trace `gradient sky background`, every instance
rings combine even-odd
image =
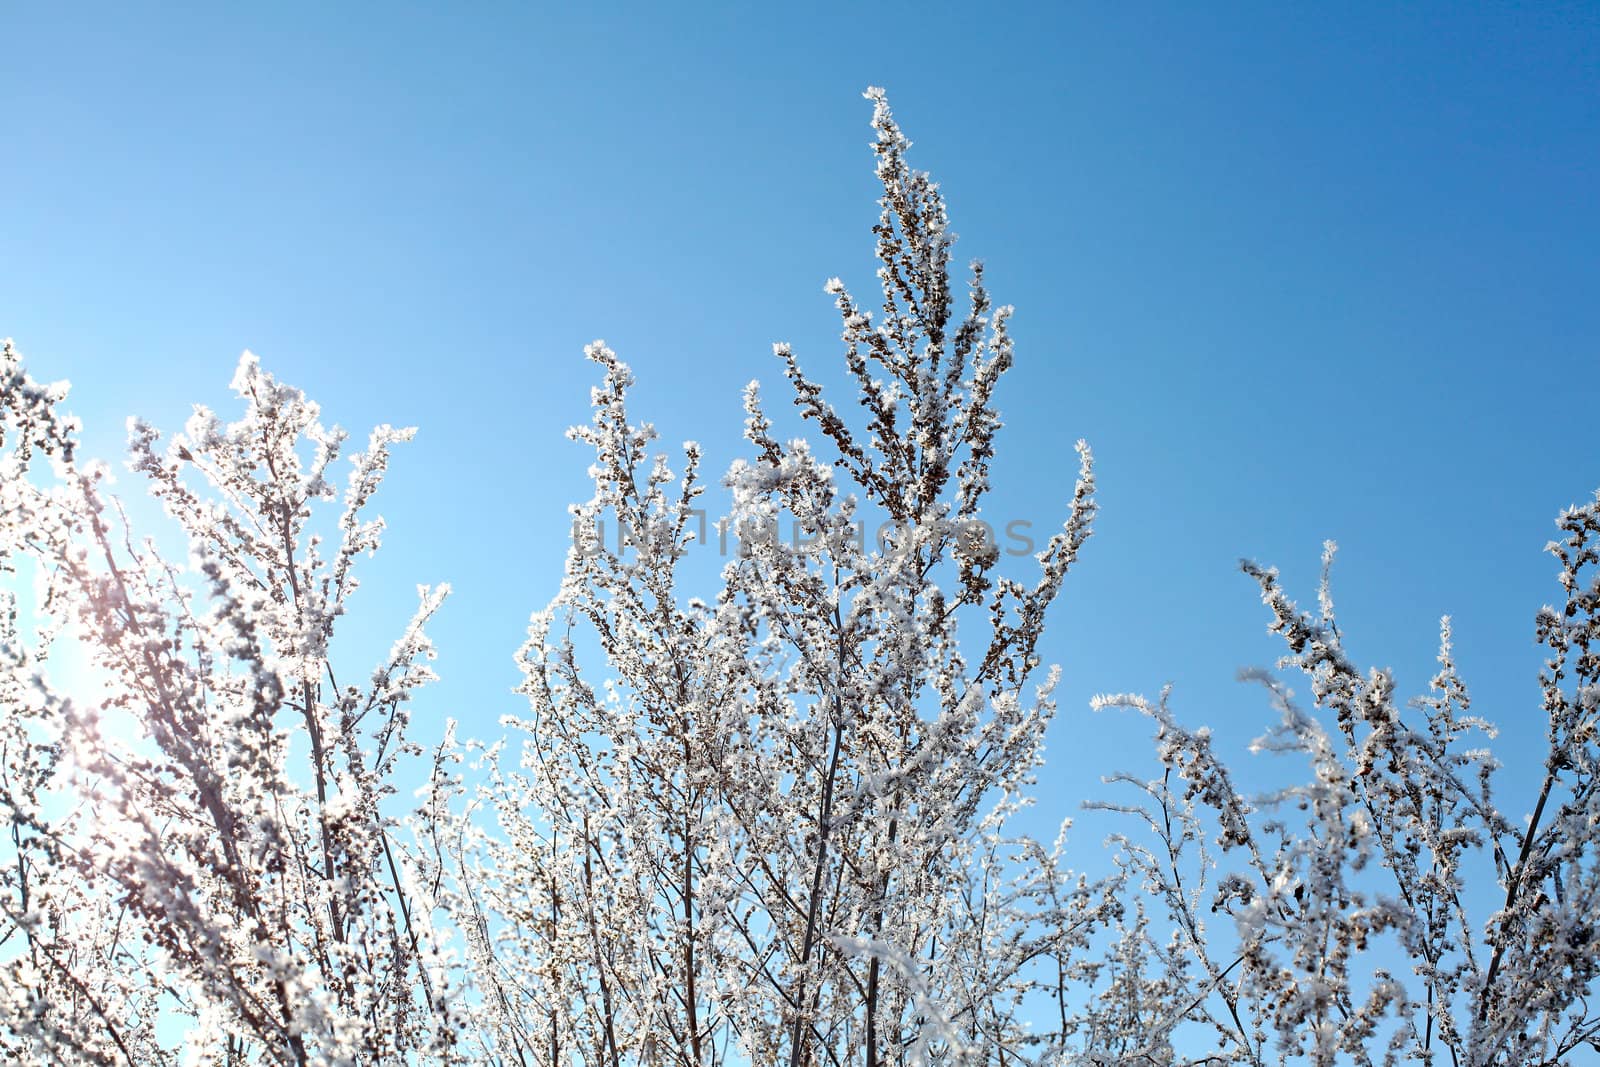
[[[1340,620],[1358,659],[1395,668],[1403,692],[1420,692],[1432,670],[1439,614],[1450,612],[1477,710],[1502,724],[1507,759],[1534,760],[1542,735],[1531,619],[1558,591],[1545,545],[1556,513],[1599,486],[1600,15],[1594,6],[1240,6],[1015,6],[980,16],[973,5],[552,7],[369,5],[7,5],[0,13],[7,71],[0,85],[0,333],[14,336],[38,378],[70,378],[92,455],[119,456],[128,413],[177,430],[194,401],[233,413],[227,382],[244,347],[358,435],[382,420],[422,428],[398,454],[380,508],[392,524],[385,551],[367,567],[354,649],[375,658],[400,631],[417,583],[449,579],[457,591],[434,628],[442,680],[417,709],[420,740],[448,713],[482,736],[520,705],[511,653],[560,578],[569,501],[587,496],[587,455],[561,432],[587,415],[586,341],[604,336],[639,375],[634,409],[660,423],[666,442],[701,439],[716,471],[741,454],[739,388],[755,376],[781,397],[771,341],[793,341],[806,366],[832,378],[838,321],[821,283],[833,274],[869,298],[875,189],[863,86],[880,83],[950,201],[960,258],[983,257],[996,298],[1017,304],[1018,363],[998,400],[1006,416],[990,517],[1050,528],[1064,513],[1079,435],[1097,450],[1103,510],[1097,533],[1057,606],[1043,654],[1067,670],[1040,814],[1069,815],[1103,772],[1146,767],[1143,725],[1086,710],[1091,693],[1175,686],[1177,712],[1241,746],[1268,721],[1264,696],[1233,681],[1238,666],[1271,663],[1281,650],[1238,557],[1275,562],[1310,604],[1322,539],[1338,539]]]

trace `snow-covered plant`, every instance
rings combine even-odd
[[[31,381],[9,341],[0,359],[0,565],[16,580],[31,573],[37,591],[30,634],[18,626],[14,581],[0,612],[0,815],[9,827],[0,877],[0,1045],[11,1063],[389,1063],[448,1057],[458,1029],[427,914],[415,914],[385,803],[408,751],[409,697],[429,679],[432,648],[422,629],[446,591],[422,589],[420,607],[384,662],[360,685],[338,682],[333,655],[335,625],[356,587],[355,560],[376,549],[383,523],[366,512],[402,431],[380,426],[351,466],[342,504],[331,480],[346,434],[321,426],[317,407],[243,357],[233,382],[245,411],[229,424],[201,407],[163,452],[151,427],[131,422],[131,468],[143,475],[188,544],[187,565],[170,562],[151,540],[136,541],[104,485],[106,470],[77,460],[73,423],[56,412],[66,388]],[[52,687],[49,653],[69,636],[92,657],[92,685]],[[335,541],[326,546],[315,521],[331,506]]]
[[[1600,498],[1559,518],[1560,604],[1537,615],[1546,754],[1526,818],[1497,807],[1490,724],[1472,716],[1445,624],[1430,692],[1405,705],[1389,671],[1358,668],[1337,625],[1325,566],[1316,612],[1300,611],[1270,569],[1246,564],[1315,706],[1301,706],[1276,674],[1255,670],[1279,717],[1257,748],[1306,762],[1305,782],[1248,799],[1208,730],[1185,727],[1163,696],[1098,698],[1146,714],[1157,728],[1156,776],[1112,775],[1116,871],[1097,881],[1071,871],[1064,830],[1049,847],[1016,830],[1042,756],[1057,674],[1039,667],[1046,614],[1089,535],[1097,505],[1086,446],[1064,523],[1022,578],[1007,575],[984,513],[999,424],[994,392],[1013,359],[1008,307],[993,305],[976,264],[959,308],[943,196],[905,157],[909,143],[874,89],[879,299],[869,311],[836,279],[826,284],[842,319],[843,373],[860,412],[841,411],[788,345],[776,346],[799,424],[814,423],[821,451],[781,433],[754,382],[744,395],[746,456],[726,474],[727,516],[710,527],[698,446],[669,461],[628,407],[631,370],[598,341],[592,421],[571,435],[594,452],[592,499],[575,507],[564,582],[519,651],[526,708],[497,743],[458,742],[452,725],[425,739],[430,758],[409,781],[412,694],[432,678],[425,626],[446,592],[430,588],[377,671],[352,685],[334,634],[384,527],[368,510],[402,430],[379,426],[338,492],[332,480],[347,438],[246,354],[233,381],[244,412],[229,424],[202,407],[164,450],[144,423],[131,424],[132,460],[188,549],[182,563],[131,530],[100,466],[81,460],[63,388],[30,379],[9,341],[0,353],[0,1057],[18,1063],[518,1064],[620,1067],[1005,1065],[1394,1064],[1506,1067],[1594,1062],[1600,1021],[1588,1002],[1600,973]],[[709,533],[736,550],[715,577],[696,569],[693,546]]]
[[[1214,750],[1208,730],[1182,727],[1163,698],[1104,697],[1100,704],[1136,707],[1156,721],[1163,776],[1153,781],[1117,776],[1144,794],[1139,802],[1119,806],[1146,825],[1121,839],[1125,860],[1173,923],[1172,950],[1148,951],[1143,962],[1175,979],[1172,993],[1144,1015],[1153,1043],[1165,1042],[1181,1024],[1199,1024],[1214,1037],[1211,1063],[1448,1063],[1455,1067],[1551,1065],[1600,1052],[1600,1014],[1588,1002],[1600,970],[1600,741],[1600,495],[1593,502],[1563,512],[1550,551],[1558,558],[1564,602],[1538,612],[1535,633],[1549,653],[1538,680],[1547,730],[1540,787],[1524,818],[1499,809],[1491,789],[1496,763],[1479,741],[1495,730],[1474,715],[1451,648],[1450,620],[1442,620],[1438,670],[1427,694],[1401,706],[1389,670],[1361,670],[1347,654],[1328,585],[1334,546],[1327,545],[1317,613],[1304,612],[1282,591],[1275,570],[1245,563],[1290,653],[1279,664],[1305,674],[1318,714],[1301,707],[1275,675],[1255,670],[1243,676],[1267,686],[1281,721],[1255,748],[1303,756],[1312,774],[1306,783],[1248,802]],[[1492,899],[1482,891],[1491,876],[1499,882]]]
[[[884,188],[876,227],[882,311],[864,310],[837,279],[826,284],[842,317],[845,365],[864,413],[864,427],[839,413],[787,344],[775,346],[801,416],[818,426],[831,454],[777,436],[754,382],[745,395],[750,456],[726,476],[732,508],[720,531],[739,546],[709,601],[687,596],[681,568],[697,535],[700,450],[686,444],[681,472],[650,451],[656,432],[627,413],[628,368],[598,341],[587,352],[604,370],[591,424],[572,433],[594,449],[595,497],[577,509],[565,585],[550,610],[535,616],[522,657],[529,708],[513,764],[497,746],[484,752],[490,780],[476,800],[492,812],[499,832],[482,832],[478,815],[462,820],[476,862],[454,872],[459,899],[481,932],[473,947],[488,1052],[502,1062],[758,1064],[998,1062],[1042,1045],[1024,1021],[1030,998],[1062,1003],[1071,956],[1106,917],[1108,892],[1064,871],[1059,854],[1005,834],[1040,758],[1056,673],[1034,681],[1045,613],[1089,534],[1095,507],[1087,447],[1064,526],[1045,546],[1027,583],[996,574],[998,550],[979,522],[999,423],[992,394],[1013,359],[1007,307],[995,307],[974,264],[964,311],[956,308],[946,210],[937,186],[907,165],[905,140],[880,91],[872,91],[877,175]],[[602,536],[607,524],[628,534],[620,546]]]

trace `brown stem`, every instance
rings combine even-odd
[[[1553,759],[1550,763],[1534,810],[1523,838],[1516,866],[1509,874],[1504,910],[1508,912],[1513,908],[1520,894],[1536,833],[1556,779]],[[1487,1016],[1491,991],[1498,975],[1508,941],[1503,926],[1495,938],[1495,946],[1480,996],[1476,1021],[1481,1025]]]
[[[798,1013],[806,1000],[805,991],[806,969],[815,944],[829,840],[834,788],[842,747],[843,727],[841,702],[836,695],[834,733],[828,770],[824,778],[818,832],[817,858],[815,863],[800,960],[801,971],[800,986],[794,999]],[[800,1067],[804,1052],[803,1039],[807,1032],[803,1014],[797,1013],[791,1029],[791,1044],[790,1067]]]

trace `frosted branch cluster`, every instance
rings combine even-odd
[[[1186,727],[1169,694],[1097,698],[1149,718],[1153,774],[1117,773],[1084,792],[1120,826],[1097,878],[1073,870],[1065,826],[1049,845],[1016,829],[1034,793],[1059,674],[1039,661],[1047,614],[1089,539],[1097,509],[1091,451],[1080,441],[1060,526],[1024,566],[980,536],[1000,425],[995,392],[1014,358],[1009,306],[993,304],[978,263],[958,296],[946,206],[877,89],[870,92],[879,198],[876,293],[863,303],[837,278],[825,285],[839,315],[847,405],[785,345],[774,346],[792,409],[774,412],[754,382],[744,395],[746,457],[708,483],[698,445],[659,451],[655,428],[629,411],[630,368],[598,341],[591,421],[569,433],[594,456],[559,595],[533,618],[520,651],[521,703],[498,739],[458,739],[455,723],[412,714],[434,653],[426,628],[449,590],[421,586],[414,615],[389,620],[392,650],[350,677],[347,612],[384,527],[371,508],[403,429],[379,426],[358,453],[306,397],[244,357],[233,380],[235,422],[200,407],[171,441],[134,420],[129,463],[171,520],[157,540],[140,537],[107,489],[107,469],[81,459],[64,387],[36,383],[9,341],[0,354],[0,1043],[8,1062],[87,1064],[919,1065],[1448,1064],[1455,1067],[1576,1063],[1600,1050],[1600,1018],[1588,1007],[1599,969],[1600,497],[1559,517],[1559,602],[1537,615],[1545,759],[1527,807],[1498,807],[1489,724],[1473,716],[1444,620],[1432,686],[1407,703],[1387,671],[1360,668],[1346,650],[1325,573],[1315,612],[1299,609],[1270,568],[1245,563],[1286,652],[1276,671],[1252,671],[1276,717],[1255,748],[1298,761],[1297,785],[1247,797],[1207,729]],[[704,525],[708,489],[728,500],[719,534],[739,546],[704,590],[683,563]],[[62,686],[58,662],[71,653],[93,686]],[[1283,679],[1298,672],[1310,699],[1299,703]],[[814,432],[810,441],[778,431],[785,419]],[[804,536],[758,537],[780,521]]]

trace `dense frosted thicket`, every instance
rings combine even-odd
[[[563,585],[518,652],[526,703],[497,742],[459,741],[451,725],[410,717],[433,651],[423,629],[447,591],[427,588],[370,676],[337,678],[339,620],[384,526],[369,510],[402,430],[379,426],[355,455],[309,400],[244,358],[234,379],[235,422],[201,408],[171,442],[132,422],[131,467],[164,506],[180,559],[130,529],[97,466],[78,457],[63,387],[38,384],[8,341],[0,357],[0,950],[0,1050],[13,1062],[374,1064],[1142,1064],[1413,1063],[1521,1067],[1594,1056],[1600,1022],[1587,1007],[1597,971],[1600,666],[1600,499],[1559,517],[1560,598],[1535,621],[1548,661],[1535,682],[1549,725],[1541,788],[1530,805],[1498,806],[1487,724],[1473,717],[1443,624],[1437,676],[1414,702],[1347,656],[1325,577],[1315,611],[1300,611],[1268,568],[1246,565],[1312,701],[1298,705],[1278,675],[1256,672],[1279,718],[1259,747],[1303,756],[1304,784],[1247,800],[1210,740],[1161,699],[1101,697],[1151,718],[1159,775],[1084,784],[1083,798],[1123,813],[1112,874],[1073,874],[1065,833],[1047,846],[1013,829],[1040,767],[1056,676],[1036,654],[1048,611],[1088,539],[1096,508],[1088,446],[1060,528],[1025,568],[1010,567],[982,522],[1000,424],[994,393],[1014,357],[1006,306],[992,304],[978,264],[957,297],[948,220],[938,186],[907,165],[908,142],[874,89],[879,294],[870,309],[832,279],[853,405],[838,409],[788,345],[775,351],[813,443],[780,436],[754,382],[745,394],[747,454],[725,475],[729,509],[720,528],[703,525],[701,450],[689,443],[671,460],[628,409],[629,368],[597,341],[593,420],[570,433],[593,451],[594,497],[577,507]],[[708,588],[694,589],[683,564],[694,539],[712,534],[738,547]],[[52,654],[92,660],[95,694],[52,686]]]

